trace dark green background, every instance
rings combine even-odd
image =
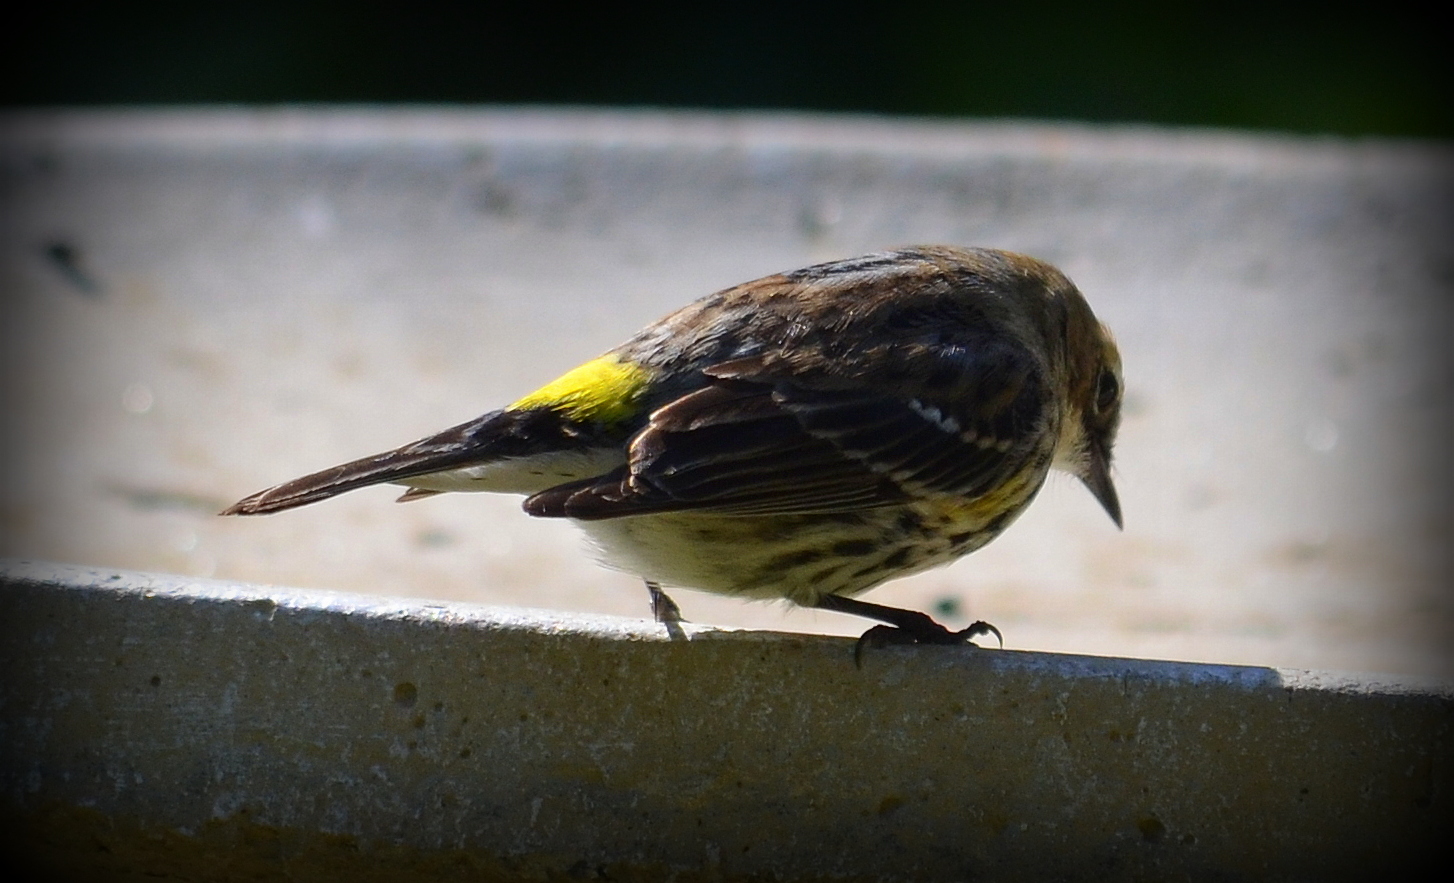
[[[761,109],[780,108],[987,117],[1006,116],[1246,127],[1301,132],[1450,137],[1451,127],[1447,26],[1435,25],[1434,11],[1414,12],[1390,6],[1094,3],[880,4],[872,14],[850,4],[781,3],[774,7],[687,4],[651,10],[597,3],[586,14],[541,4],[397,4],[318,2],[230,4],[158,3],[35,7],[5,27],[3,101],[9,105],[211,102],[518,102]]]

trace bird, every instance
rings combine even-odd
[[[530,517],[570,519],[583,529],[606,564],[644,579],[658,623],[683,621],[667,585],[852,614],[875,620],[854,649],[889,644],[967,644],[1000,630],[982,620],[954,632],[924,613],[864,601],[856,597],[886,581],[948,563],[990,543],[1027,508],[1054,467],[1079,478],[1119,529],[1123,521],[1110,470],[1124,391],[1119,348],[1075,285],[1053,265],[1026,255],[992,248],[919,245],[823,263],[758,279],[705,296],[643,328],[625,342],[500,409],[398,448],[338,465],[252,494],[223,511],[224,516],[278,512],[379,483],[405,486],[401,502],[462,490],[520,494]]]

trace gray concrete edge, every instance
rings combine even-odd
[[[32,562],[6,562],[0,572],[0,802],[46,867],[134,871],[230,861],[321,880],[363,855],[374,868],[388,850],[392,879],[438,878],[441,856],[475,874],[563,877],[585,868],[643,879],[736,879],[772,873],[786,879],[1120,878],[1144,873],[1256,878],[1341,877],[1416,865],[1454,825],[1454,685],[1393,677],[962,648],[880,648],[855,670],[852,639],[684,626],[675,638],[653,622],[466,604],[439,604]],[[109,844],[86,855],[74,842]]]

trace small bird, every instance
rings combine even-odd
[[[585,530],[609,565],[644,577],[658,622],[680,621],[680,611],[661,586],[679,586],[753,599],[771,599],[877,619],[855,648],[890,643],[956,644],[999,631],[983,621],[953,632],[923,613],[864,602],[853,597],[889,580],[952,561],[991,542],[1027,507],[1054,466],[1079,477],[1119,528],[1121,510],[1109,471],[1124,389],[1116,343],[1070,280],[1054,267],[1025,255],[991,249],[917,245],[765,277],[709,295],[649,325],[624,343],[503,408],[391,451],[339,465],[250,495],[222,515],[273,513],[381,482],[406,486],[401,502],[458,490],[525,494],[524,511],[535,517],[572,519]]]

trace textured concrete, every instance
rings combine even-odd
[[[1,412],[0,555],[343,590],[645,616],[645,594],[633,576],[599,570],[569,525],[524,518],[515,499],[457,495],[395,507],[381,488],[267,519],[218,520],[213,513],[245,492],[412,439],[512,400],[686,301],[732,283],[816,261],[915,241],[1017,248],[1061,264],[1117,332],[1125,358],[1129,402],[1116,467],[1128,527],[1118,534],[1077,482],[1054,479],[1025,517],[993,545],[954,566],[882,587],[869,600],[939,611],[949,622],[994,621],[1012,648],[1454,677],[1449,471],[1454,195],[1449,146],[1129,128],[949,123],[813,117],[456,109],[399,111],[287,109],[9,114],[0,117],[0,403]],[[688,619],[751,628],[857,633],[854,618],[679,593]]]
[[[445,605],[13,562],[0,575],[0,802],[7,853],[68,880],[167,874],[169,879],[1025,880],[1180,879],[1252,880],[1383,879],[1428,862],[1454,828],[1454,688],[1291,671],[977,649],[892,648],[875,651],[855,670],[851,639],[689,627],[677,640],[641,621],[459,604]]]

